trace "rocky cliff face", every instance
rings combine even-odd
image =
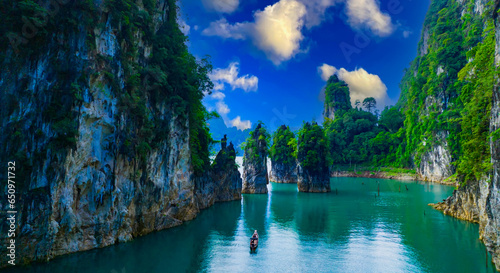
[[[221,148],[214,161],[210,170],[203,176],[196,179],[196,198],[201,209],[211,206],[216,202],[218,202],[237,200],[241,199],[242,183],[241,175],[236,164],[236,152],[232,142],[227,146],[227,140],[225,137],[221,142]]]
[[[491,161],[492,167],[490,172],[485,174],[479,181],[469,181],[453,193],[453,195],[442,202],[437,204],[431,204],[435,208],[443,211],[445,214],[473,222],[479,223],[480,238],[492,254],[493,260],[496,266],[497,270],[500,270],[500,239],[498,235],[500,228],[500,189],[500,142],[494,133],[500,128],[500,95],[498,78],[496,78],[496,83],[493,87],[492,107],[490,117],[490,131],[494,137],[490,137],[490,143]],[[495,65],[499,65],[500,26],[498,16],[494,12],[493,17],[495,24]],[[474,2],[474,11],[482,14],[488,1],[478,1]],[[496,11],[500,5],[500,1],[496,0],[491,2]]]
[[[295,164],[288,164],[277,162],[272,162],[269,177],[270,180],[277,183],[297,183],[298,178],[297,175],[297,165]]]
[[[0,155],[1,160],[16,161],[16,219],[16,263],[47,260],[59,255],[96,248],[127,241],[150,232],[175,226],[194,218],[200,209],[213,204],[195,196],[197,190],[190,146],[190,119],[175,111],[175,102],[160,100],[154,93],[160,87],[149,84],[133,89],[140,79],[157,77],[160,69],[151,65],[151,57],[158,45],[144,34],[154,35],[159,31],[179,31],[175,21],[176,11],[175,0],[148,1],[148,7],[141,1],[110,7],[104,1],[68,2],[59,9],[46,36],[27,41],[28,55],[10,48],[2,60],[4,67],[0,72],[0,98],[11,106],[1,109],[0,123],[3,133],[0,137],[1,146],[6,148]],[[225,169],[206,181],[216,184],[208,186],[218,189],[229,180],[236,183],[226,191],[218,190],[214,201],[239,199],[237,175],[232,167],[226,174]],[[3,222],[0,226],[0,265],[7,265],[6,247],[7,225]],[[135,29],[116,18],[130,11],[129,20],[142,20],[143,29]],[[0,211],[7,211],[5,195],[0,195]],[[89,17],[93,20],[91,24],[84,23]],[[133,93],[143,89],[145,93]],[[2,191],[6,190],[6,185],[2,184]],[[41,43],[35,46],[28,43]],[[132,22],[135,27],[140,23]]]
[[[330,181],[330,177],[328,172],[313,173],[303,168],[299,164],[297,168],[298,180],[297,185],[298,183],[298,188],[300,192],[314,192],[312,193],[331,192]]]
[[[242,193],[268,193],[267,185],[269,182],[267,166],[267,142],[266,131],[259,123],[256,128],[247,140],[247,144],[244,151],[243,164],[243,186]]]
[[[420,179],[426,181],[438,182],[442,182],[454,174],[454,169],[452,163],[452,158],[448,148],[446,137],[448,132],[442,131],[436,134],[438,141],[434,144],[430,144],[431,146],[428,151],[427,151],[422,155],[420,165],[417,171]]]
[[[270,171],[270,180],[279,183],[297,183],[297,163],[296,156],[297,142],[294,134],[287,125],[282,125],[273,133],[273,144],[269,150],[271,164]]]
[[[323,128],[315,122],[309,123],[307,121],[299,131],[297,145],[297,157],[298,167],[297,165],[298,188],[300,192],[330,192],[330,174],[327,154],[327,142]]]
[[[329,119],[334,120],[337,112],[341,111],[341,113],[351,109],[351,105],[349,89],[346,83],[338,78],[337,75],[332,75],[328,80],[325,89],[325,102],[323,116]]]

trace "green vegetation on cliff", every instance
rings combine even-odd
[[[423,39],[419,46],[420,54],[411,65],[410,72],[403,78],[401,97],[405,99],[402,110],[405,114],[406,141],[401,144],[400,149],[405,151],[400,166],[419,167],[422,163],[422,156],[437,145],[444,145],[452,157],[453,163],[461,181],[476,180],[489,170],[489,123],[494,77],[496,70],[494,63],[494,32],[492,18],[492,0],[487,4],[482,15],[475,11],[475,2],[471,1],[461,4],[453,0],[441,0],[432,2],[424,24]]]
[[[379,118],[371,112],[376,106],[376,100],[370,97],[365,99],[363,102],[364,109],[358,107],[360,103],[356,103],[356,107],[352,109],[350,98],[349,90],[345,82],[341,81],[334,75],[330,79],[325,88],[327,94],[337,94],[336,96],[326,95],[325,110],[330,108],[334,105],[334,119],[329,118],[330,114],[325,112],[326,115],[324,125],[327,142],[328,155],[332,164],[338,165],[355,163],[360,164],[382,165],[393,166],[397,156],[397,148],[403,140],[404,132],[400,130],[402,129],[404,117],[396,107],[386,107]]]
[[[291,164],[295,164],[295,160],[297,157],[297,141],[294,134],[288,126],[283,125],[275,131],[272,137],[273,139],[273,143],[269,151],[270,158],[273,162],[277,162],[288,165]]]
[[[158,20],[157,0],[135,1],[131,0],[81,1],[58,1],[58,10],[49,10],[33,0],[11,1],[0,1],[3,22],[0,27],[0,62],[9,68],[3,75],[18,75],[19,69],[35,60],[48,60],[50,69],[48,81],[55,82],[48,90],[38,90],[47,94],[44,104],[38,104],[41,120],[50,126],[49,132],[27,125],[38,117],[28,117],[33,120],[11,120],[6,128],[12,128],[12,134],[5,134],[4,143],[12,143],[3,154],[3,160],[16,160],[22,164],[19,169],[23,176],[21,180],[28,181],[32,169],[39,166],[48,154],[52,156],[65,155],[70,149],[74,149],[78,138],[78,121],[79,109],[83,102],[83,93],[90,88],[99,88],[101,92],[111,92],[117,100],[118,111],[127,119],[118,118],[115,153],[128,157],[140,169],[145,169],[147,159],[152,151],[170,139],[172,124],[178,128],[190,131],[189,143],[192,164],[196,174],[200,175],[210,166],[209,147],[213,142],[206,122],[213,115],[206,110],[201,101],[205,93],[209,93],[213,86],[208,77],[212,67],[208,58],[199,60],[189,53],[186,44],[187,38],[180,30],[177,21],[178,8],[175,0],[166,0],[166,20]],[[19,79],[9,92],[2,93],[10,106],[0,111],[2,119],[17,115],[20,100],[28,88],[29,74]],[[116,53],[99,53],[98,40],[104,39],[95,35],[108,35],[105,39],[116,39]],[[99,12],[104,4],[109,11],[109,21],[100,21]],[[81,55],[89,54],[92,58],[85,59],[73,57],[78,50]],[[30,138],[33,134],[39,142],[35,150]],[[58,43],[58,39],[75,42],[62,44]],[[151,51],[149,57],[143,47],[149,47]],[[85,47],[76,44],[83,38]],[[112,29],[110,33],[104,32],[108,27]],[[26,153],[34,149],[37,153]]]
[[[297,158],[302,168],[312,173],[320,173],[327,172],[330,164],[328,155],[327,142],[323,128],[319,126],[316,122],[310,123],[306,121],[298,133],[298,139]]]
[[[338,79],[337,75],[332,75],[328,80],[325,87],[325,113],[328,118],[333,112],[336,115],[341,115],[345,112],[351,109],[349,88],[345,82]]]
[[[243,143],[244,157],[244,162],[251,162],[252,164],[259,165],[266,159],[269,153],[269,148],[271,141],[271,135],[270,135],[262,122],[259,122],[255,129],[250,132],[250,136],[247,139],[245,143]]]
[[[460,181],[476,181],[490,170],[489,132],[492,92],[498,71],[494,63],[495,45],[495,32],[493,24],[494,1],[489,1],[480,14],[474,1],[466,0],[464,4],[454,0],[436,0],[431,3],[423,28],[422,39],[419,45],[419,54],[406,71],[400,86],[402,91],[397,107],[385,108],[379,119],[371,113],[372,105],[362,103],[367,112],[357,107],[351,109],[349,100],[344,100],[344,106],[339,105],[339,99],[331,94],[345,93],[345,85],[336,78],[330,79],[325,88],[326,92],[325,112],[327,116],[324,125],[328,143],[329,154],[334,164],[342,164],[355,163],[376,166],[387,166],[401,168],[419,168],[424,164],[432,164],[432,162],[422,162],[434,156],[436,147],[443,148],[450,155],[451,163],[448,167],[452,173],[456,172]],[[327,111],[333,107],[342,110],[335,112],[335,120],[329,119]]]
[[[491,167],[491,155],[489,141],[490,112],[492,104],[493,88],[497,71],[494,64],[495,50],[495,34],[493,24],[490,20],[483,34],[483,41],[467,53],[467,57],[473,59],[458,74],[460,82],[463,84],[459,98],[463,106],[461,113],[462,118],[460,126],[461,128],[459,135],[461,154],[458,160],[457,168],[457,172],[462,181],[479,180]]]

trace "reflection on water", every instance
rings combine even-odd
[[[144,236],[128,243],[57,258],[51,262],[13,270],[15,272],[183,272],[495,272],[492,263],[486,263],[485,248],[478,239],[478,226],[452,218],[430,208],[427,204],[441,200],[452,193],[453,187],[416,182],[405,182],[356,178],[336,178],[331,180],[332,192],[327,194],[298,193],[296,185],[270,183],[268,195],[244,195],[242,201],[217,204],[203,212],[194,220],[178,227]],[[249,238],[256,228],[260,235],[259,247],[255,255],[249,252]]]

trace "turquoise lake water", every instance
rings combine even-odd
[[[50,262],[6,270],[10,272],[97,272],[120,273],[161,272],[474,272],[496,272],[486,253],[484,245],[478,239],[478,225],[455,219],[431,208],[426,204],[440,201],[453,193],[453,187],[435,184],[378,179],[352,178],[331,178],[332,192],[327,194],[297,193],[297,185],[270,183],[268,195],[244,195],[243,200],[218,204],[200,213],[196,219],[177,227],[138,238],[131,242],[100,249],[58,257]],[[257,253],[251,254],[249,250],[249,238],[256,228],[261,236]],[[380,196],[376,196],[378,182],[380,186]]]

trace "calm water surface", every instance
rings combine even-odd
[[[39,264],[8,271],[17,272],[100,272],[119,273],[152,272],[474,272],[495,272],[494,267],[487,259],[484,246],[478,239],[478,225],[452,218],[430,208],[427,203],[440,201],[452,193],[453,187],[417,182],[407,182],[378,179],[350,178],[333,178],[331,182],[332,192],[328,194],[297,193],[297,186],[271,183],[269,195],[243,195],[244,200],[218,204],[202,212],[196,219],[181,226],[138,238],[131,242],[100,249],[58,257],[47,264]],[[259,248],[256,254],[249,254],[249,239],[255,228],[260,232]],[[377,197],[377,183],[380,183],[380,196]]]

